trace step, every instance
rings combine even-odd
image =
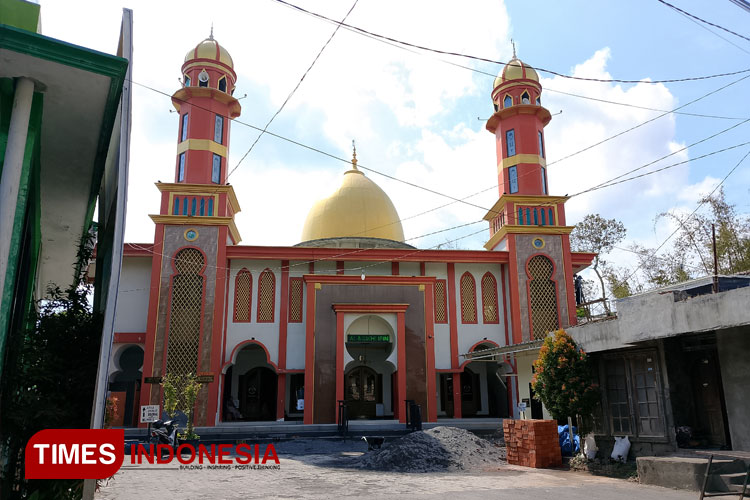
[[[738,473],[722,474],[719,475],[722,480],[727,484],[737,484],[741,485],[744,483],[747,473],[745,472],[736,472]]]
[[[699,491],[703,484],[708,459],[695,457],[637,457],[636,461],[640,483],[672,488]],[[719,469],[723,473],[733,473],[745,470],[743,462],[730,459],[718,459],[714,458],[712,466],[712,473]],[[726,491],[726,485],[716,476],[712,475],[708,490],[713,491]]]

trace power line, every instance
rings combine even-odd
[[[288,7],[333,23],[339,24],[353,31],[406,46],[440,54],[458,57],[500,65],[506,65],[510,63],[477,56],[431,48],[424,46],[407,42],[383,35],[378,34],[355,26],[342,23],[317,13],[310,11],[284,0],[273,0]],[[673,83],[703,80],[741,74],[750,72],[750,68],[717,74],[692,77],[652,80],[611,79],[591,78],[569,75],[545,68],[538,67],[534,67],[535,70],[569,79],[584,81],[607,83],[645,83],[649,84],[668,83]]]
[[[685,218],[684,222],[691,218],[723,184],[727,179],[744,161],[750,154],[750,149],[737,163],[724,177],[710,193],[702,199],[694,210]],[[681,228],[681,226],[675,229],[652,253],[650,257],[655,257],[658,252]],[[642,268],[645,263],[645,260],[639,264],[633,272],[626,277],[623,281],[626,281],[632,277],[638,270]],[[607,297],[610,298],[611,294]]]
[[[719,38],[734,46],[745,53],[750,54],[750,52],[744,48],[730,40],[697,21],[688,15],[681,12],[677,12],[691,22],[710,33]]]
[[[268,128],[274,120],[280,113],[298,89],[307,75],[311,70],[340,28],[342,24],[338,24],[333,32],[319,51],[309,66],[305,71],[295,86],[278,109],[266,124],[261,132],[244,155],[242,157],[234,168],[226,175],[227,180],[240,165],[253,149],[260,139],[266,132]],[[355,0],[350,9],[343,18],[341,22],[342,23],[346,20],[356,6],[359,0]]]
[[[358,168],[371,172],[390,179],[433,194],[447,198],[488,212],[490,209],[440,192],[436,190],[408,181],[400,179],[396,177],[363,165],[358,163]],[[344,163],[350,164],[350,160],[341,157],[336,155],[267,130],[266,134],[284,141],[320,154]],[[147,85],[130,80],[131,83],[142,87],[179,101],[185,103],[185,100],[175,98],[165,92],[159,90]],[[264,129],[235,118],[229,118],[234,122],[259,131]],[[207,108],[191,103],[192,106],[200,109],[209,110]]]
[[[733,117],[695,113],[674,110],[670,111],[662,109],[643,106],[604,99],[558,90],[545,86],[543,90],[592,101],[657,112],[669,112],[681,115],[707,118],[731,120],[742,120],[746,117]],[[430,56],[427,53],[415,50],[363,33],[358,32],[345,26],[345,29],[363,36],[370,39],[413,54],[421,56]],[[453,66],[495,79],[497,74],[488,72],[441,58],[433,58],[442,63]],[[314,17],[315,15],[305,11],[304,13]],[[335,20],[331,24],[338,24]]]
[[[746,75],[746,76],[722,86],[684,104],[671,111],[666,112],[659,115],[604,139],[582,149],[547,164],[547,166],[566,160],[616,138],[627,133],[637,129],[645,125],[661,118],[677,110],[682,109],[703,99],[717,93],[750,77],[750,75]]]
[[[667,6],[672,9],[690,17],[700,22],[714,27],[736,36],[750,42],[750,38],[735,32],[726,28],[722,26],[708,21],[690,13],[664,0],[656,0],[659,2]]]

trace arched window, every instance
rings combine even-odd
[[[528,265],[530,311],[533,340],[544,339],[548,333],[559,328],[557,306],[556,282],[552,280],[554,268],[552,261],[548,257],[541,255],[536,255],[529,260]]]
[[[274,323],[275,293],[275,277],[272,271],[266,268],[260,275],[258,282],[258,298],[257,323]]]
[[[251,316],[252,281],[252,275],[248,270],[243,268],[238,273],[235,279],[235,288],[234,305],[233,322],[251,322]]]
[[[460,282],[461,309],[462,321],[464,323],[477,323],[476,294],[476,286],[474,278],[469,272],[465,272],[462,276]]]
[[[184,86],[189,87],[191,84],[191,80],[189,76],[188,75],[184,75]]]
[[[226,92],[227,86],[226,79],[227,78],[223,76],[219,79],[218,84],[218,89],[223,92]]]
[[[497,283],[495,278],[489,271],[483,275],[481,282],[482,298],[483,322],[486,323],[490,323],[494,324],[499,323],[498,306],[498,300]]]
[[[506,95],[504,99],[504,108],[507,108],[512,106],[512,98],[510,95]]]
[[[180,198],[179,197],[175,197],[174,199],[173,206],[173,215],[179,215]]]
[[[521,100],[522,104],[530,104],[530,97],[527,91],[524,91],[521,97]]]
[[[434,305],[435,323],[443,324],[446,323],[448,318],[447,307],[446,280],[436,280],[434,291]]]
[[[204,285],[204,278],[202,272],[205,261],[202,253],[194,248],[186,248],[178,252],[174,258],[174,267],[178,273],[172,278],[171,289],[171,298],[167,347],[166,372],[177,375],[185,375],[197,372],[198,353],[201,329],[201,315]]]
[[[291,323],[302,323],[303,303],[303,279],[300,277],[294,277],[290,278],[289,295],[289,316],[288,321]]]
[[[537,97],[535,103],[536,101],[536,105],[539,106],[541,105],[541,102],[540,97]]]

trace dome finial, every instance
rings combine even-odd
[[[352,161],[351,159],[352,166],[354,170],[358,170],[357,165],[356,149],[355,140],[352,140],[353,152]]]
[[[211,26],[209,40],[214,40],[213,33],[213,23],[212,21]]]
[[[511,38],[511,42],[513,50],[513,59],[517,59],[516,53],[516,49],[514,40],[512,39]]]

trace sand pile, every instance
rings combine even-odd
[[[366,453],[359,460],[359,467],[366,469],[401,472],[430,472],[488,467],[505,463],[504,449],[463,429],[452,427],[437,427],[424,431],[414,432],[400,438],[386,441],[382,448]]]

